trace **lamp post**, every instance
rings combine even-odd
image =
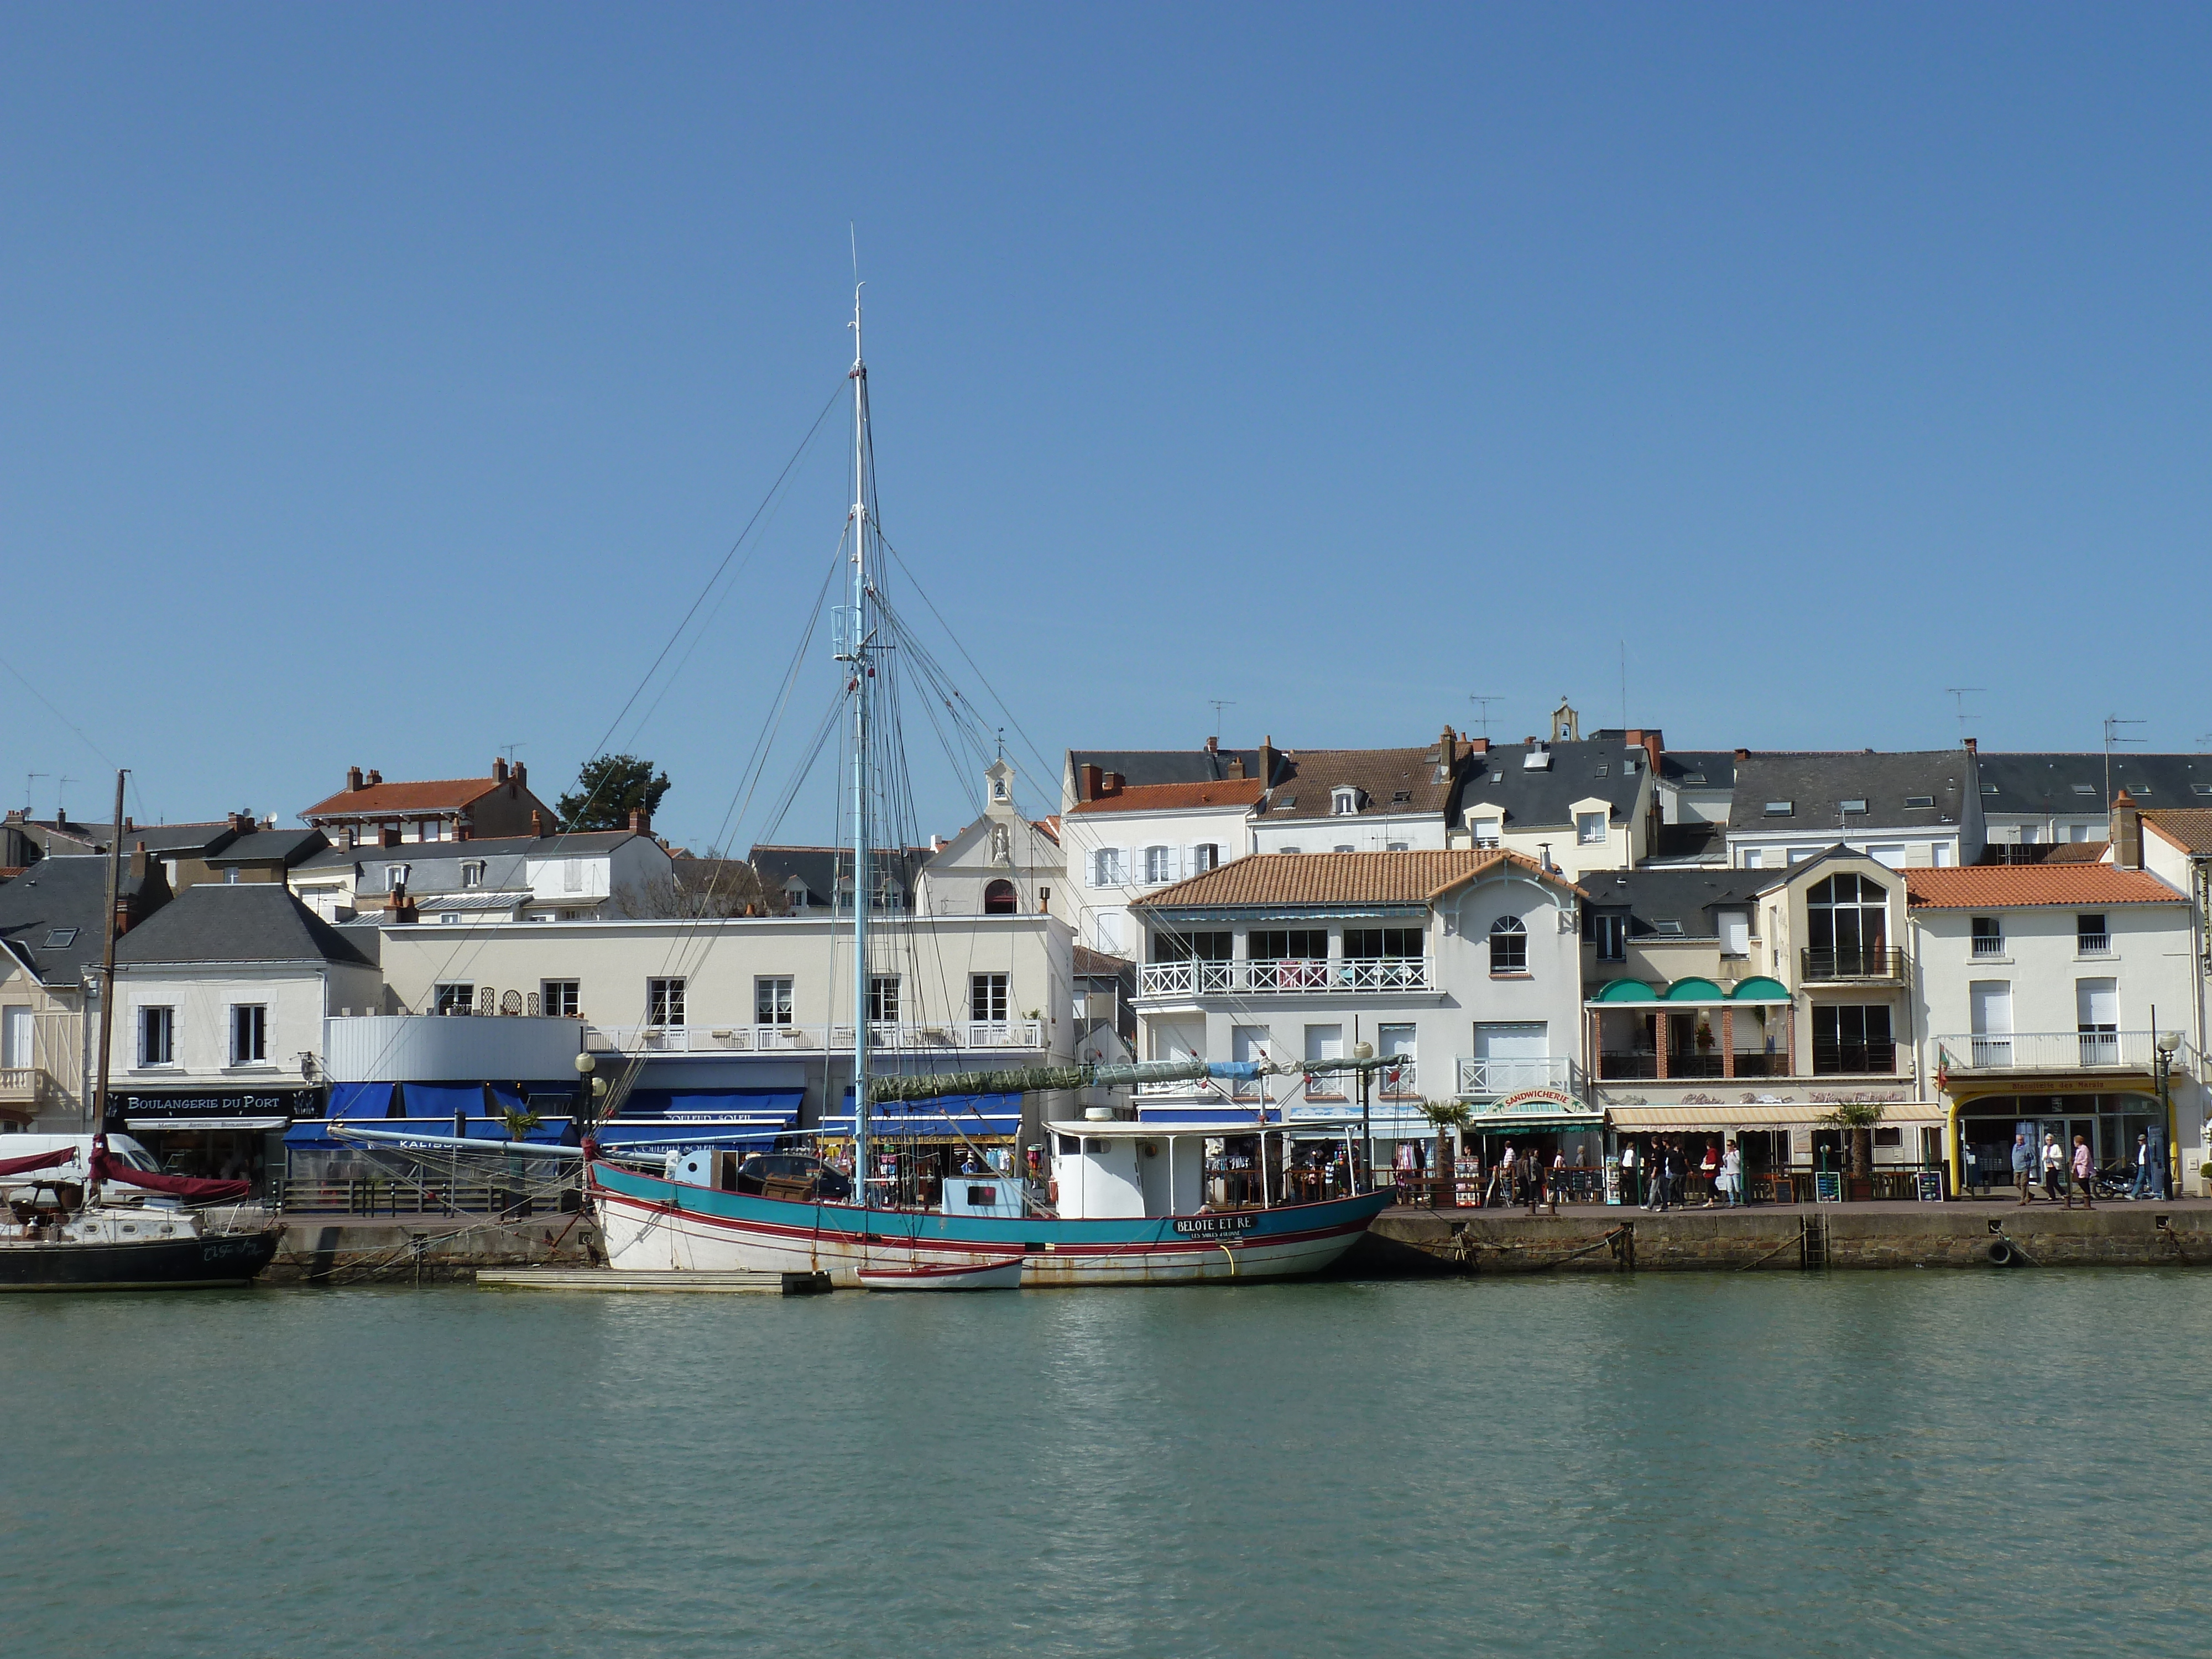
[[[1358,1073],[1361,1095],[1364,1170],[1367,1188],[1371,1188],[1373,1153],[1370,1097],[1372,1073],[1371,1069],[1363,1066]],[[1365,1061],[1373,1059],[1374,1050],[1371,1043],[1363,1041],[1355,1043],[1352,1052],[1355,1060]],[[1363,1190],[1355,1182],[1355,1190]]]
[[[2161,1198],[2172,1196],[2167,1186],[2168,1149],[2174,1145],[2170,1084],[2172,1061],[2182,1042],[2181,1033],[2171,1030],[2156,1034],[2154,1040],[2156,1073],[2160,1106],[2162,1143],[2159,1148],[2159,1184]],[[2179,1192],[2180,1170],[2173,1170],[2175,1179],[2173,1192]]]
[[[579,1076],[576,1115],[580,1127],[587,1128],[593,1126],[592,1109],[594,1093],[596,1062],[593,1056],[587,1052],[580,1052],[574,1063]]]

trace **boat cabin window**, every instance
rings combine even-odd
[[[1058,1138],[1058,1155],[1064,1157],[1073,1157],[1080,1152],[1080,1142],[1077,1137],[1063,1135]]]
[[[998,1189],[992,1186],[971,1186],[967,1188],[967,1202],[970,1206],[986,1208],[994,1206],[999,1201]]]

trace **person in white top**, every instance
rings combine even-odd
[[[1719,1180],[1728,1206],[1734,1207],[1742,1202],[1742,1158],[1737,1141],[1732,1138],[1728,1141]]]
[[[2065,1154],[2054,1133],[2047,1131],[2041,1151],[2040,1159],[2045,1191],[2049,1201],[2060,1202],[2067,1185],[2068,1176]]]

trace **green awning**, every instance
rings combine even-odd
[[[1668,1001],[1717,1002],[1726,1000],[1718,984],[1702,976],[1689,976],[1674,982],[1667,991],[1665,1000]]]
[[[1790,992],[1779,981],[1769,976],[1753,976],[1739,981],[1730,1000],[1740,1002],[1787,1002],[1791,1000]]]
[[[1625,978],[1610,981],[1590,1000],[1595,1002],[1604,1003],[1652,1002],[1661,1000],[1659,992],[1653,987],[1639,980]]]

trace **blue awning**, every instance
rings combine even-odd
[[[927,1100],[882,1103],[871,1109],[871,1133],[889,1139],[902,1138],[1010,1137],[1018,1133],[1022,1114],[1020,1094],[1005,1093],[939,1097]],[[823,1133],[849,1136],[853,1132],[852,1090],[848,1087],[843,1091],[841,1114],[825,1118],[821,1127]]]
[[[381,1119],[388,1115],[393,1085],[387,1083],[335,1083],[330,1085],[329,1115],[331,1119]]]
[[[443,1118],[449,1121],[458,1115],[484,1114],[484,1091],[482,1084],[459,1085],[408,1082],[401,1085],[408,1118]]]
[[[705,1090],[633,1089],[623,1099],[619,1112],[623,1120],[646,1118],[700,1121],[725,1119],[751,1124],[787,1126],[796,1119],[803,1099],[803,1091],[752,1089]]]

